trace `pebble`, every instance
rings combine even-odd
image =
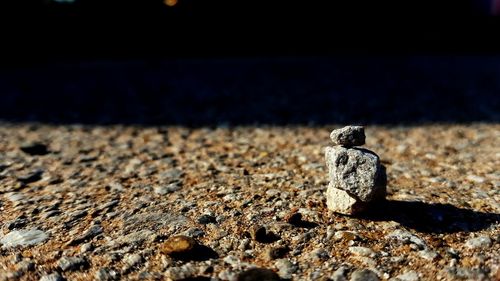
[[[25,260],[23,261],[22,261],[17,264],[16,265],[16,270],[20,272],[25,273],[29,271],[31,271],[35,269],[35,264],[33,261],[29,260]]]
[[[154,188],[154,192],[159,195],[163,195],[177,191],[181,189],[183,187],[178,183],[172,183],[165,186],[155,186]]]
[[[438,253],[436,251],[428,250],[422,250],[418,252],[419,256],[427,260],[429,260],[431,261],[437,258],[438,257]]]
[[[84,253],[91,252],[94,248],[92,244],[92,243],[88,242],[90,243],[86,243],[82,245],[81,245],[80,249],[80,253]]]
[[[21,228],[25,226],[30,221],[23,215],[22,215],[11,221],[6,223],[6,225],[7,229],[11,230]]]
[[[23,247],[28,246],[36,245],[41,243],[48,239],[48,235],[43,231],[36,229],[31,229],[27,230],[18,230],[12,231],[5,235],[0,240],[0,244],[2,244],[2,248],[13,248],[19,246]]]
[[[478,236],[480,237],[471,238],[466,241],[465,246],[470,249],[485,248],[487,248],[491,246],[492,244],[492,239],[488,236]]]
[[[142,262],[142,256],[138,254],[128,254],[124,256],[123,260],[128,266],[133,267],[137,265],[141,262]]]
[[[96,224],[91,226],[80,235],[74,238],[67,243],[69,245],[76,245],[89,240],[102,233],[103,229],[100,225]]]
[[[409,271],[390,279],[390,281],[419,281],[420,279],[418,273],[415,271]]]
[[[356,255],[361,256],[373,257],[376,255],[374,251],[371,249],[366,247],[356,246],[351,246],[353,247],[349,247],[349,252]]]
[[[58,273],[56,272],[53,273],[48,275],[44,275],[38,280],[41,281],[65,281],[66,279]]]
[[[281,280],[278,274],[273,271],[269,269],[257,268],[253,268],[242,272],[237,276],[237,281],[279,281]]]
[[[324,261],[329,259],[329,255],[327,251],[323,249],[319,248],[321,249],[317,249],[313,250],[310,254],[310,257],[314,260],[320,261]]]
[[[348,241],[357,240],[359,239],[359,235],[357,232],[351,231],[336,231],[333,236],[334,240],[337,241]]]
[[[203,224],[217,223],[216,222],[216,217],[206,214],[202,215],[198,218],[198,223]]]
[[[164,272],[166,277],[167,277],[167,280],[189,280],[190,278],[194,279],[194,275],[197,273],[197,269],[190,263],[188,263],[178,267],[173,267],[169,268]]]
[[[18,181],[24,184],[28,184],[31,183],[38,181],[42,179],[42,174],[45,172],[41,169],[37,169],[32,171],[27,174],[17,177]]]
[[[339,145],[349,147],[357,146],[361,146],[365,144],[365,134],[363,126],[345,126],[345,127],[338,129],[333,130],[330,135],[330,137],[334,145]]]
[[[376,273],[368,269],[362,269],[360,270],[355,270],[352,274],[350,280],[351,281],[378,281],[380,280]]]
[[[347,281],[347,274],[348,270],[347,267],[343,266],[342,266],[335,270],[330,277],[331,280],[334,281]]]
[[[94,276],[95,280],[101,281],[105,281],[118,280],[118,274],[116,271],[103,267],[105,268],[101,268],[95,272]]]
[[[298,270],[298,266],[294,265],[293,263],[286,259],[278,259],[279,260],[276,260],[274,266],[278,269],[278,273],[281,278],[286,279],[292,279],[292,274],[296,272]]]
[[[417,236],[408,231],[399,229],[397,229],[392,232],[386,236],[387,238],[394,239],[403,243],[404,244],[413,244],[417,246],[420,250],[427,249],[427,247],[428,247],[424,240],[423,240]]]
[[[181,235],[177,236],[174,236],[169,238],[163,243],[162,248],[162,252],[165,254],[169,255],[174,254],[178,254],[188,252],[194,248],[197,244],[197,243],[193,238],[186,236]]]
[[[469,175],[465,178],[468,180],[475,183],[483,183],[485,182],[485,178],[475,175]]]
[[[16,192],[12,192],[5,194],[6,199],[13,203],[14,206],[16,206],[20,204],[25,200],[26,200],[26,196],[22,193]]]
[[[83,269],[87,267],[88,266],[88,262],[83,258],[79,257],[62,257],[58,262],[57,264],[59,268],[63,271],[73,271]]]

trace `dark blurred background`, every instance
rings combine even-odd
[[[3,1],[0,8],[1,33],[0,72],[0,120],[23,122],[28,121],[56,123],[123,124],[176,124],[193,126],[227,124],[315,124],[338,123],[410,124],[426,122],[499,122],[500,46],[497,39],[500,29],[498,0],[473,1],[250,1],[167,0],[163,1],[29,0],[23,1]]]

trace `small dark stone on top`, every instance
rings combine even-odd
[[[334,145],[339,145],[347,147],[360,146],[365,144],[365,136],[364,127],[360,126],[347,126],[342,128],[331,131],[330,137]]]

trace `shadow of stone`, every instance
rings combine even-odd
[[[219,255],[212,249],[204,245],[196,245],[191,250],[186,252],[178,253],[171,254],[171,257],[178,260],[187,261],[205,261],[211,259],[215,259],[219,258]]]
[[[317,223],[303,220],[299,220],[299,221],[294,222],[291,224],[297,227],[311,229],[309,228],[314,228],[318,226],[318,224]]]
[[[433,233],[452,233],[461,231],[470,232],[478,231],[486,228],[495,223],[500,222],[500,214],[480,212],[468,209],[459,208],[449,204],[441,204],[427,203],[416,201],[402,201],[387,200],[376,203],[371,211],[360,215],[359,218],[377,221],[395,221],[406,227],[411,228],[420,232]]]

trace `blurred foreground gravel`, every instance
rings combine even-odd
[[[329,183],[322,149],[330,143],[329,133],[338,125],[314,127],[294,126],[188,127],[178,126],[151,127],[72,125],[56,126],[4,122],[0,126],[0,280],[244,280],[275,280],[279,278],[297,280],[500,280],[500,147],[500,125],[473,123],[467,125],[367,126],[367,148],[377,152],[388,173],[388,199],[362,217],[348,217],[327,212],[324,193]],[[173,235],[184,235],[195,239],[196,244],[184,237],[185,244],[164,244]],[[191,252],[169,255],[173,250]]]

